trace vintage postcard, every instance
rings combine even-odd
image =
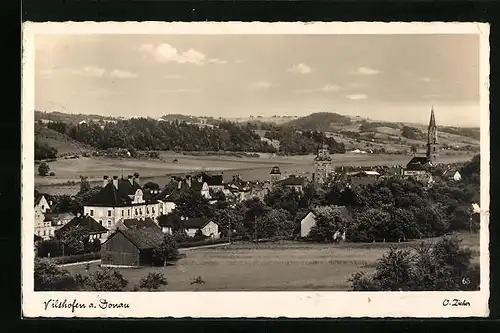
[[[23,26],[22,119],[22,317],[216,318],[467,317],[484,317],[489,315],[489,25],[484,23],[346,23],[137,22],[27,23]]]

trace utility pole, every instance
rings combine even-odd
[[[231,245],[231,218],[229,218],[229,224],[228,229],[229,227],[228,234],[229,242]]]

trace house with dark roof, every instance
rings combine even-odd
[[[73,213],[69,212],[65,212],[61,213],[46,213],[45,216],[45,220],[50,221],[52,226],[57,230],[66,224],[74,218],[75,216]]]
[[[109,233],[109,230],[103,226],[90,216],[77,216],[60,228],[55,232],[56,237],[59,237],[65,233],[73,228],[77,228],[79,227],[84,229],[89,235],[90,240],[98,239],[101,241],[105,241]]]
[[[294,175],[290,175],[289,177],[282,180],[277,183],[287,188],[291,188],[294,189],[299,192],[302,192],[305,184],[305,179],[302,177],[298,177]]]
[[[34,203],[35,207],[38,207],[42,213],[46,213],[46,212],[50,211],[51,207],[51,202],[48,201],[45,195],[37,192],[35,194],[35,201]]]
[[[108,238],[101,246],[101,267],[132,267],[148,266],[153,264],[153,251],[163,243],[164,235],[159,228],[132,228],[130,229],[118,229],[112,234]]]
[[[118,223],[116,227],[118,229],[124,230],[133,229],[139,229],[152,228],[161,229],[159,225],[152,219],[148,217],[147,218],[139,219],[136,218],[132,219],[125,219],[119,222]]]
[[[214,238],[219,238],[220,234],[218,225],[210,219],[203,217],[196,218],[192,218],[174,215],[170,213],[170,215],[159,217],[159,224],[162,228],[162,232],[172,234],[176,230],[184,230],[189,237],[194,237],[199,229],[203,235],[207,237]]]
[[[104,176],[103,183],[103,187],[100,192],[93,197],[89,201],[84,207],[84,215],[88,215],[96,220],[102,225],[109,229],[113,230],[118,222],[125,219],[149,217],[155,219],[162,214],[164,214],[165,207],[164,203],[155,199],[159,194],[143,191],[139,182],[139,176],[136,172],[135,176],[129,175],[127,179],[122,178],[120,179],[115,175],[111,181],[107,176]]]

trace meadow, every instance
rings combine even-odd
[[[82,157],[75,159],[60,159],[49,163],[50,171],[56,172],[54,177],[41,177],[35,174],[35,187],[42,192],[52,194],[74,194],[79,190],[79,175],[87,176],[93,185],[101,185],[103,175],[118,176],[131,174],[138,172],[141,176],[141,182],[154,181],[162,186],[169,182],[171,175],[190,173],[198,171],[222,171],[224,175],[224,182],[230,181],[235,174],[239,174],[244,180],[263,181],[268,180],[271,167],[275,165],[279,165],[284,176],[292,174],[309,177],[314,170],[313,163],[314,155],[290,156],[281,156],[262,154],[258,158],[222,156],[195,156],[185,155],[162,151],[160,160],[142,160],[122,158],[94,157]],[[412,157],[408,155],[363,154],[347,153],[332,155],[333,166],[348,165],[359,166],[382,165],[405,165]],[[442,163],[448,163],[466,161],[472,158],[472,154],[462,154],[458,155],[443,155],[439,157]],[[175,158],[178,162],[174,163]]]
[[[235,243],[214,248],[180,250],[184,257],[166,267],[150,267],[118,269],[129,282],[127,289],[132,290],[135,285],[139,285],[139,280],[150,272],[162,272],[168,281],[168,286],[163,286],[159,291],[348,291],[350,287],[349,278],[358,271],[372,272],[378,259],[384,255],[390,247],[410,247],[418,245],[420,241],[415,240],[407,243],[364,243],[320,244],[296,242],[262,243]],[[479,234],[462,233],[463,245],[473,249],[475,263],[479,261]],[[65,267],[73,274],[84,271],[85,264]],[[90,272],[98,268],[96,262],[90,265]],[[200,276],[204,283],[191,283]],[[434,242],[438,239],[427,239],[422,242]]]

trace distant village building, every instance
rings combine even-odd
[[[290,175],[289,177],[284,179],[278,183],[286,188],[294,189],[298,192],[303,192],[303,188],[305,184],[305,179],[301,177],[298,177],[294,175]]]
[[[77,216],[56,231],[56,236],[59,237],[73,228],[79,227],[85,230],[89,234],[89,238],[92,242],[92,240],[97,239],[101,241],[105,241],[108,236],[109,230],[103,226],[90,216]]]
[[[172,234],[176,230],[181,230],[185,232],[190,237],[194,237],[198,230],[206,237],[215,238],[219,238],[220,234],[218,225],[210,219],[202,217],[196,218],[192,218],[174,215],[169,215],[160,217],[159,222],[161,226],[163,233]]]
[[[324,144],[319,146],[317,151],[317,155],[314,160],[314,167],[313,182],[320,184],[324,184],[332,172],[332,162],[331,158],[329,154],[328,145]]]
[[[377,171],[361,171],[357,172],[348,172],[345,174],[345,178],[347,186],[352,187],[354,187],[374,184],[374,183],[379,179],[380,175]]]
[[[282,180],[282,174],[280,169],[279,166],[275,166],[271,169],[270,174],[270,179],[271,186],[273,186],[277,183]]]
[[[443,174],[443,178],[450,180],[458,181],[462,180],[462,177],[459,171],[455,169],[446,169]]]
[[[313,212],[308,212],[299,218],[300,224],[300,237],[305,237],[309,236],[310,231],[312,227],[317,224],[316,223],[315,216]]]
[[[434,110],[432,107],[428,130],[426,156],[416,156],[411,159],[404,170],[402,174],[406,177],[412,177],[418,179],[427,181],[432,180],[432,176],[430,173],[430,169],[436,165],[438,156],[437,129],[435,118]]]

